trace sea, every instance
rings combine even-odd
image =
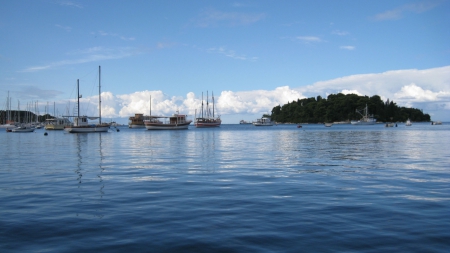
[[[266,127],[232,124],[210,129],[198,129],[191,125],[188,130],[166,131],[152,131],[113,126],[108,133],[70,134],[63,131],[49,131],[39,128],[33,133],[0,133],[0,252],[273,252],[450,252],[450,122],[439,125],[413,122],[412,127],[400,122],[396,127],[386,127],[382,124],[367,126],[336,124],[329,128],[319,124],[305,124],[300,128],[289,124]]]

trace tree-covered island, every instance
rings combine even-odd
[[[405,122],[408,118],[414,122],[430,122],[430,114],[424,114],[421,110],[413,108],[399,107],[393,101],[389,101],[389,99],[385,102],[381,100],[380,96],[376,95],[371,97],[352,94],[345,95],[341,93],[329,95],[326,99],[320,96],[308,98],[300,99],[290,102],[281,106],[275,106],[272,110],[271,120],[281,123],[310,123],[343,122],[349,122],[352,120],[359,120],[362,116],[356,111],[368,107],[369,114],[373,115],[377,120],[377,122]]]

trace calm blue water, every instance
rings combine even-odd
[[[249,125],[225,125],[216,129],[191,129],[182,131],[151,131],[123,128],[118,132],[83,134],[67,134],[62,131],[48,131],[48,136],[44,136],[44,129],[31,133],[0,133],[0,252],[282,252],[450,252],[450,124],[435,126],[415,123],[410,128],[401,124],[396,128],[386,128],[382,125],[366,126],[337,125],[327,128],[322,125],[305,125],[300,130],[294,125],[282,125],[270,127],[256,127]]]

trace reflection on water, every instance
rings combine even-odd
[[[305,124],[301,130],[292,125],[257,128],[250,126],[223,126],[213,129],[190,129],[186,131],[151,131],[128,129],[106,134],[68,134],[52,132],[45,138],[42,134],[20,135],[0,134],[6,145],[0,147],[0,185],[2,212],[0,219],[0,248],[12,251],[34,252],[45,251],[84,251],[88,250],[119,251],[150,249],[157,251],[193,251],[290,252],[375,251],[442,252],[448,248],[450,196],[449,147],[450,131],[434,130],[433,126],[416,124],[408,128],[334,126],[330,128]],[[219,245],[232,245],[226,249]]]
[[[77,185],[77,194],[80,205],[81,204],[93,198],[97,199],[95,212],[93,213],[96,217],[101,218],[104,216],[102,208],[102,200],[105,193],[104,189],[105,187],[105,182],[103,177],[104,169],[103,165],[104,157],[102,143],[102,133],[95,133],[91,134],[70,134],[74,138],[76,154],[76,167],[74,171],[76,175]],[[79,216],[80,212],[75,215]],[[83,212],[87,210],[79,210]]]

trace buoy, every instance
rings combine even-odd
[[[46,132],[45,131],[44,136],[47,136],[49,134]]]
[[[118,129],[115,130],[118,132],[120,132],[120,130]]]

